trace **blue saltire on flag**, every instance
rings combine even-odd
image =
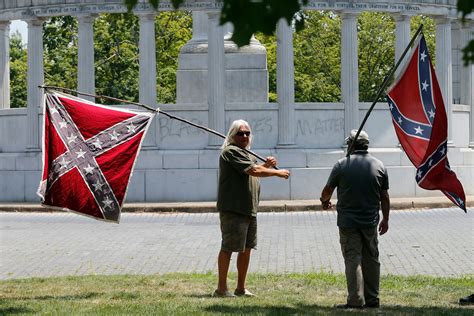
[[[440,190],[455,204],[466,212],[465,195],[462,185],[450,167],[447,156],[447,120],[445,108],[440,88],[433,68],[424,36],[421,35],[404,70],[389,89],[387,95],[387,99],[392,117],[392,121],[398,138],[409,159],[417,169],[416,180],[420,187],[429,190]]]

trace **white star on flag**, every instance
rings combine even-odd
[[[57,109],[53,107],[51,107],[51,114],[59,113]]]
[[[100,141],[101,140],[97,138],[92,144],[97,148],[100,149],[102,149],[102,144],[104,144]]]
[[[92,184],[94,187],[95,191],[102,191],[102,186],[105,184],[101,183],[99,182],[101,181],[99,181],[95,182],[94,184]]]
[[[128,134],[129,133],[135,132],[136,126],[135,126],[131,123],[129,123],[131,124],[126,126],[128,130]]]
[[[420,127],[422,126],[417,126],[419,127],[415,128],[415,134],[419,134],[422,135],[424,130]]]
[[[429,86],[429,85],[426,80],[422,83],[422,90],[427,91],[427,89]]]
[[[443,148],[441,148],[440,152],[444,157],[446,149],[444,146]]]
[[[107,196],[108,197],[104,200],[103,201],[103,205],[104,209],[110,208],[113,201]]]
[[[400,115],[398,118],[398,123],[401,125],[403,121]]]
[[[118,134],[114,129],[112,133],[109,133],[109,135],[111,138],[111,140],[118,140],[118,136],[120,136],[119,132]]]
[[[77,138],[77,136],[72,134],[69,136],[67,136],[68,144],[73,143],[75,143]]]
[[[83,168],[87,175],[88,174],[93,174],[94,167],[92,167],[89,163],[88,166]]]
[[[67,167],[70,162],[65,160],[64,156],[60,162],[59,160],[59,165],[60,163],[61,167],[60,169],[64,168],[67,169]]]
[[[60,128],[66,128],[67,126],[67,122],[63,121],[61,121],[60,123],[59,121]]]
[[[82,150],[82,148],[78,151],[80,152],[74,152],[77,154],[77,158],[83,158],[86,156],[84,156],[86,152]]]
[[[419,178],[421,178],[422,173],[420,169],[418,169],[417,176]]]
[[[428,56],[425,54],[425,51],[423,51],[420,56],[420,59],[424,62],[426,57]]]
[[[435,111],[434,113],[433,109],[429,109],[431,110],[427,113],[429,113],[429,117],[432,118],[436,117],[435,116]]]

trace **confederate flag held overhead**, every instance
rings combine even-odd
[[[417,169],[416,178],[418,185],[422,188],[429,190],[440,190],[455,204],[466,212],[465,195],[462,185],[450,167],[447,156],[447,118],[441,91],[429,56],[425,38],[421,35],[409,61],[406,67],[389,90],[387,97],[394,127],[399,140],[406,154]]]
[[[42,205],[66,210],[107,221],[119,222],[121,209],[140,147],[150,123],[155,114],[128,110],[119,110],[97,104],[67,94],[47,92],[45,96],[43,142],[43,169],[42,178],[37,194],[42,198]]]

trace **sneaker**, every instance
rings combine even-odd
[[[234,291],[234,295],[237,296],[252,297],[254,297],[257,296],[246,289],[242,290],[244,291],[238,290],[237,289]]]
[[[473,305],[474,303],[474,294],[472,294],[468,296],[460,299],[459,302],[460,305]]]
[[[365,303],[364,308],[380,308],[380,303],[376,302],[374,303],[366,304]]]
[[[226,290],[226,291],[222,293],[223,292],[219,292],[217,289],[213,292],[212,297],[227,298],[231,298],[236,296],[230,292]]]
[[[338,304],[334,306],[338,309],[362,309],[365,307],[363,306],[357,306],[346,304]]]

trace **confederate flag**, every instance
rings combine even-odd
[[[392,117],[392,121],[399,140],[406,154],[417,169],[416,178],[419,187],[430,190],[440,190],[454,203],[466,212],[465,197],[462,185],[450,168],[447,156],[447,119],[443,100],[438,82],[428,52],[426,42],[423,35],[421,35],[409,61],[405,69],[389,90],[387,97]]]
[[[43,152],[43,174],[37,194],[42,198],[42,205],[70,211],[108,221],[119,222],[121,208],[126,195],[127,188],[140,147],[148,127],[154,115],[150,113],[127,110],[114,109],[100,105],[69,95],[57,93],[46,93],[44,111]]]

